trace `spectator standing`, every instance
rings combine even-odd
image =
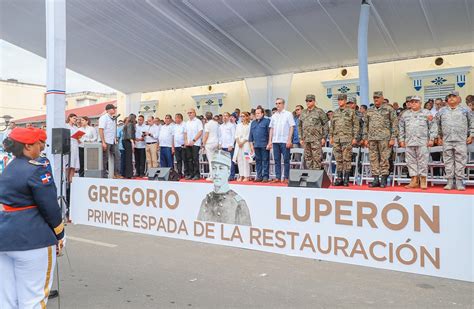
[[[5,132],[4,137],[4,139],[6,139],[14,128],[16,127],[16,123],[14,121],[10,121],[9,124],[8,128]]]
[[[227,111],[223,115],[223,124],[219,128],[219,145],[222,150],[230,153],[230,156],[232,159],[234,151],[235,137],[236,125],[230,121],[231,116]],[[231,161],[231,172],[229,177],[229,181],[234,180],[235,178],[235,165],[233,161]]]
[[[133,176],[133,157],[134,145],[136,137],[136,114],[130,114],[128,118],[126,118],[123,130],[122,137],[122,142],[124,149],[124,155],[125,167],[123,176],[128,179],[131,179]]]
[[[250,114],[247,112],[242,112],[241,115],[241,122],[237,125],[235,135],[235,150],[233,156],[233,161],[238,164],[239,172],[239,179],[236,181],[242,181],[246,182],[249,181],[250,171],[250,164],[252,161],[252,157],[251,148],[249,143],[250,125]]]
[[[374,107],[370,108],[365,115],[363,137],[365,146],[369,148],[369,155],[372,174],[374,178],[373,182],[368,186],[372,187],[386,187],[390,167],[389,160],[392,148],[398,135],[398,120],[395,112],[393,108],[387,104],[383,104],[384,99],[382,91],[375,91],[373,95],[374,103]]]
[[[301,143],[304,148],[304,156],[307,168],[310,169],[321,169],[322,149],[326,143],[326,139],[328,135],[328,118],[322,109],[317,107],[316,104],[315,95],[309,93],[306,98],[307,109],[303,111],[300,120],[298,129]]]
[[[138,119],[138,123],[136,126],[135,149],[134,148],[136,177],[143,177],[145,174],[146,148],[145,138],[148,132],[148,126],[144,124],[144,116],[139,114]]]
[[[350,174],[352,167],[352,147],[356,145],[359,132],[359,120],[356,115],[354,110],[347,106],[347,94],[338,94],[338,102],[339,108],[334,113],[329,132],[330,140],[330,144],[333,145],[333,151],[336,161],[337,178],[334,184],[336,186],[342,186],[340,185],[348,186]]]
[[[175,115],[174,133],[173,134],[174,138],[175,154],[177,167],[177,171],[181,179],[184,175],[183,171],[186,166],[184,163],[185,161],[184,146],[184,131],[183,114],[179,113]]]
[[[428,147],[432,147],[437,136],[437,123],[432,121],[433,117],[430,110],[425,109],[421,109],[421,99],[418,95],[411,98],[411,109],[406,112],[400,117],[399,124],[399,147],[406,148],[405,155],[407,166],[411,180],[409,184],[404,188],[416,188],[420,187],[425,190],[427,189],[427,181],[429,154]]]
[[[269,156],[270,154],[268,146],[269,144],[269,131],[270,119],[264,117],[264,109],[260,106],[256,108],[255,115],[256,118],[251,124],[249,140],[251,148],[251,152],[255,154],[256,168],[256,177],[255,182],[265,182],[265,183],[269,181]]]
[[[274,148],[273,149],[275,164],[276,178],[273,182],[277,183],[282,181],[281,158],[283,155],[284,165],[284,175],[283,182],[288,183],[289,173],[290,149],[292,146],[292,140],[295,123],[291,112],[285,110],[285,100],[281,98],[276,98],[276,105],[277,111],[272,116],[270,124],[269,139],[268,149]]]
[[[474,123],[471,114],[467,108],[460,106],[460,97],[458,91],[453,91],[448,96],[448,106],[442,108],[438,113],[436,117],[438,128],[438,143],[443,146],[443,159],[445,166],[447,185],[443,188],[446,190],[452,190],[455,184],[456,190],[465,190],[463,182],[465,178],[465,169],[467,162],[467,144],[471,144],[474,137]]]
[[[66,158],[64,166],[66,166],[66,178],[69,184],[71,183],[75,173],[80,168],[79,151],[79,139],[71,137],[78,131],[77,125],[76,127],[77,118],[76,114],[72,113],[68,115],[66,124],[66,128],[70,130],[70,136],[71,134],[70,143],[70,149],[69,158]]]
[[[84,132],[85,133],[81,138],[79,142],[79,156],[80,162],[79,177],[84,177],[84,144],[87,143],[92,143],[97,142],[97,134],[94,128],[90,126],[90,120],[87,116],[83,116],[82,118],[81,116],[81,126],[80,130]]]
[[[185,152],[186,158],[187,172],[186,179],[200,180],[199,162],[199,153],[201,145],[201,139],[203,132],[203,127],[202,123],[196,116],[195,109],[189,109],[187,113],[188,113],[189,120],[185,123],[184,130]]]
[[[443,100],[441,98],[437,98],[434,102],[434,105],[432,109],[431,108],[431,113],[434,118],[436,115],[443,106]]]
[[[148,130],[145,133],[145,144],[146,142],[145,151],[145,156],[147,164],[147,169],[158,167],[158,150],[159,142],[160,126],[155,123],[155,119],[153,116],[149,116],[147,120],[147,125],[143,128]]]
[[[105,108],[107,113],[103,115],[99,118],[99,136],[102,144],[103,154],[103,170],[102,177],[106,179],[108,172],[108,162],[109,156],[112,156],[114,161],[114,170],[115,176],[119,176],[119,152],[117,143],[116,132],[116,117],[115,119],[116,107],[112,104],[107,104]]]
[[[217,152],[219,144],[219,124],[214,120],[211,112],[206,112],[205,117],[207,122],[204,126],[204,132],[202,142],[204,146],[206,154],[209,164],[210,164],[212,160],[215,153]],[[208,180],[211,180],[211,177],[208,177]]]
[[[124,122],[127,121],[128,121],[128,117],[125,117],[124,121],[123,120],[119,121],[117,130],[118,146],[120,154],[120,174],[123,178],[124,177],[125,171],[125,149],[123,146],[123,136]]]
[[[295,148],[299,148],[301,147],[300,142],[299,133],[297,128],[299,127],[299,120],[301,116],[301,114],[304,109],[305,108],[301,105],[297,105],[294,112],[295,129],[293,131],[293,137],[292,141],[294,149]]]
[[[173,158],[173,154],[175,153],[174,142],[174,125],[172,122],[172,118],[170,114],[166,115],[164,120],[165,124],[161,127],[159,135],[160,147],[160,167],[164,167],[173,168],[174,161]]]

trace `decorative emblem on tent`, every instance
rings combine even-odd
[[[144,112],[148,112],[149,109],[150,111],[150,107],[147,105],[142,108],[146,111]]]
[[[214,101],[210,99],[205,102],[207,105],[211,105],[215,102]]]
[[[343,86],[337,90],[341,93],[346,93],[351,90],[349,89],[351,88],[349,88],[344,85],[345,86]]]
[[[439,76],[437,77],[433,80],[430,82],[432,83],[439,86],[440,85],[444,84],[447,80]]]
[[[421,90],[422,86],[422,80],[420,79],[416,79],[414,80],[413,81],[413,85],[415,90],[417,91]]]
[[[466,82],[466,78],[465,74],[461,74],[457,75],[457,85],[462,88],[465,84]]]
[[[332,88],[327,88],[327,97],[330,99],[332,96]]]

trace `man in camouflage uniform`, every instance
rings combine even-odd
[[[398,120],[394,110],[389,104],[383,104],[384,97],[382,91],[375,91],[373,95],[374,103],[374,107],[370,108],[367,112],[364,119],[364,126],[363,133],[364,145],[369,147],[369,156],[372,174],[374,178],[373,182],[368,187],[386,187],[390,167],[389,160],[392,148],[398,135]],[[381,177],[379,181],[379,176]]]
[[[218,150],[214,155],[211,163],[212,177],[214,185],[214,188],[212,192],[207,194],[203,200],[200,209],[197,220],[202,221],[207,221],[232,224],[252,226],[251,221],[250,213],[245,200],[238,194],[229,187],[228,181],[231,171],[231,160],[229,152]]]
[[[433,117],[430,111],[421,108],[421,99],[418,95],[411,98],[411,109],[402,114],[399,121],[399,146],[406,149],[405,156],[408,170],[412,181],[404,188],[416,188],[420,187],[425,190],[427,189],[427,179],[429,155],[429,151],[428,147],[432,147],[437,134],[437,127],[436,122],[433,122]]]
[[[326,138],[328,134],[328,119],[326,113],[321,109],[316,106],[315,95],[310,94],[306,96],[307,108],[301,114],[298,126],[298,131],[301,145],[304,147],[304,158],[308,169],[321,169],[322,149],[326,142]]]
[[[339,108],[334,112],[329,131],[330,142],[333,146],[333,151],[336,161],[337,178],[333,185],[338,186],[342,186],[340,185],[349,186],[349,178],[352,166],[351,164],[352,160],[352,146],[356,145],[359,132],[359,120],[356,116],[354,110],[347,106],[347,94],[338,94],[338,100]]]
[[[467,144],[471,143],[474,136],[474,121],[471,114],[468,109],[459,105],[461,100],[457,91],[453,91],[448,96],[448,105],[440,109],[436,116],[436,120],[438,125],[438,143],[443,146],[443,158],[447,180],[447,184],[443,189],[450,190],[454,188],[454,179],[457,190],[465,190],[463,182],[465,178],[465,168],[467,161]]]
[[[357,108],[357,98],[355,97],[348,97],[347,105],[352,109],[355,111],[355,115],[359,122],[359,132],[357,132],[357,143],[360,143],[362,140],[362,136],[363,126],[364,116],[362,112],[358,109]]]

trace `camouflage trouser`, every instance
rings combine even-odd
[[[333,152],[336,162],[336,170],[339,172],[347,171],[351,171],[352,165],[351,167],[352,159],[352,146],[351,142],[344,142],[336,141],[334,144],[333,148]]]
[[[443,142],[443,160],[445,165],[446,179],[452,179],[454,178],[459,179],[465,179],[465,167],[467,163],[467,146],[465,142]]]
[[[322,149],[320,142],[305,142],[304,147],[304,158],[306,166],[309,169],[321,169]]]
[[[411,177],[418,176],[427,176],[428,171],[429,151],[427,146],[406,146],[405,158],[407,165],[408,170]]]
[[[389,163],[389,159],[391,152],[391,148],[389,145],[389,140],[371,141],[369,139],[369,155],[371,170],[373,176],[382,176],[389,175],[389,169],[390,165]]]

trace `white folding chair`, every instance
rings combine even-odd
[[[406,150],[406,148],[396,147],[398,148],[394,148],[395,155],[395,159],[393,165],[394,169],[393,174],[392,188],[394,186],[396,181],[398,186],[402,183],[406,183],[410,182],[410,179],[409,179],[403,174],[404,170],[407,166],[405,158]]]
[[[359,177],[359,168],[360,160],[359,160],[361,152],[359,147],[355,148],[354,146],[352,149],[352,159],[351,166],[354,170],[353,176],[349,178],[350,182],[351,180],[354,186],[355,185],[358,177]]]
[[[201,148],[199,152],[199,166],[200,174],[202,178],[206,178],[210,176],[210,172],[209,171],[210,167],[208,159],[203,148]]]
[[[362,164],[361,179],[360,184],[361,186],[364,182],[364,181],[368,182],[373,180],[373,178],[371,174],[370,160],[369,155],[369,149],[367,148],[362,148],[361,153],[361,166]]]
[[[328,175],[332,180],[333,176],[332,167],[331,161],[332,163],[332,147],[323,147],[322,150],[323,157],[322,160],[322,165],[324,169]]]
[[[290,151],[290,168],[297,169],[304,169],[304,149],[302,148],[291,148]]]
[[[469,144],[467,148],[468,153],[467,155],[466,174],[466,185],[474,185],[474,144]]]
[[[446,179],[444,170],[445,166],[443,160],[443,147],[441,146],[436,146],[434,147],[430,147],[429,150],[430,154],[429,156],[428,169],[428,173],[427,182],[432,184],[431,185],[432,187],[435,183],[438,184],[444,184],[448,181]],[[441,171],[441,175],[434,176],[434,169],[439,167]],[[435,159],[434,160],[432,155],[436,153],[440,153],[439,160]]]

